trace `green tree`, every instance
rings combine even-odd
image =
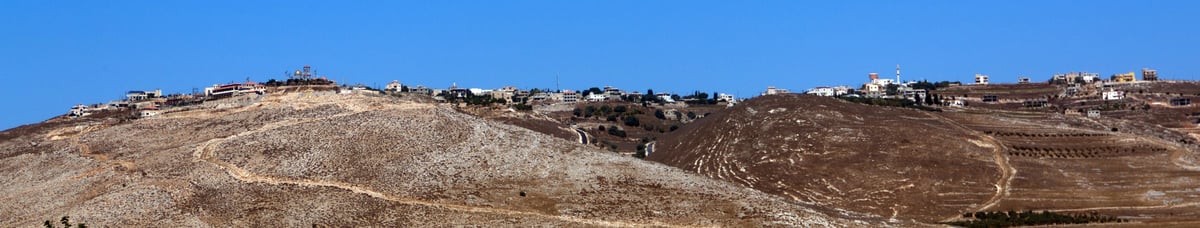
[[[664,110],[659,109],[655,109],[655,111],[654,116],[659,119],[665,119],[665,115],[663,111]]]

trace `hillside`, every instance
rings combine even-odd
[[[1183,133],[1172,131],[1154,124],[1125,120],[973,108],[951,109],[944,113],[854,104],[830,98],[799,95],[780,95],[759,97],[686,126],[677,134],[660,139],[650,159],[708,176],[805,202],[926,222],[963,220],[962,213],[986,211],[1047,211],[1112,216],[1137,223],[1186,226],[1197,224],[1200,188],[1196,140]]]
[[[443,226],[464,225],[541,226],[885,226],[884,218],[802,203],[696,175],[683,170],[602,151],[548,135],[459,113],[448,107],[381,96],[290,93],[272,94],[257,100],[185,110],[168,110],[157,118],[123,121],[110,118],[57,119],[0,133],[0,194],[0,226],[36,226],[64,215],[92,226],[340,226]]]
[[[755,98],[736,107],[715,113],[683,128],[676,134],[662,138],[656,143],[654,152],[647,158],[707,176],[728,181],[790,198],[797,202],[808,202],[898,218],[913,218],[934,222],[973,209],[993,197],[995,180],[1002,176],[995,160],[995,143],[944,121],[937,115],[910,109],[870,106],[845,102],[833,98],[804,95],[773,95]]]

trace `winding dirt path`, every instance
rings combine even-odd
[[[352,111],[323,118],[293,119],[270,123],[257,129],[240,133],[224,138],[215,138],[205,142],[196,147],[193,156],[200,161],[212,164],[224,170],[231,176],[240,181],[248,183],[263,183],[275,185],[284,184],[313,187],[329,187],[341,189],[388,201],[405,204],[426,206],[466,212],[494,214],[513,216],[540,217],[574,223],[602,226],[622,227],[647,226],[670,227],[686,227],[678,225],[668,224],[655,221],[643,223],[636,223],[620,221],[612,221],[582,218],[563,215],[553,215],[534,212],[488,207],[479,207],[435,202],[397,196],[374,190],[367,187],[345,182],[324,180],[316,180],[267,176],[256,174],[247,170],[217,159],[215,147],[232,139],[271,130],[303,123],[351,115],[371,110],[369,108],[351,107]],[[402,108],[390,108],[378,110],[404,109]]]
[[[1009,194],[1011,184],[1018,171],[1010,165],[1008,156],[1003,152],[1004,144],[989,135],[983,133],[969,128],[949,118],[933,113],[926,113],[926,114],[945,122],[970,134],[980,138],[992,145],[992,155],[997,167],[1001,173],[1001,176],[994,185],[996,187],[996,191],[991,198],[980,206],[970,211],[982,211],[995,206],[1005,197]],[[942,221],[950,221],[958,219],[958,215],[948,218]]]

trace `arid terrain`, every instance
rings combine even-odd
[[[43,221],[69,215],[76,222],[94,226],[131,227],[146,226],[333,226],[396,226],[409,227],[469,225],[502,226],[807,226],[865,227],[917,225],[880,216],[823,206],[838,204],[801,202],[656,163],[621,155],[525,129],[463,114],[447,106],[396,97],[296,91],[183,110],[167,110],[158,117],[129,121],[97,115],[75,119],[59,118],[0,132],[0,202],[0,227],[40,226]],[[957,161],[980,166],[978,176],[955,177],[960,179],[979,178],[980,184],[949,187],[985,190],[996,178],[989,151],[979,151],[979,158]],[[888,186],[912,189],[902,181]],[[986,200],[988,193],[966,197]],[[831,176],[828,181],[850,180]]]
[[[1183,132],[1172,130],[1151,122],[1108,117],[1093,118],[1040,111],[1007,110],[988,108],[951,108],[942,113],[852,103],[831,98],[802,95],[775,95],[759,97],[681,128],[679,133],[660,139],[648,159],[803,202],[928,223],[961,220],[962,214],[984,211],[1049,211],[1113,216],[1131,221],[1125,225],[1197,225],[1200,209],[1200,165],[1197,161],[1196,139]]]

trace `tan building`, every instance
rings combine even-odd
[[[1134,72],[1127,72],[1129,73],[1119,74],[1115,74],[1111,76],[1111,81],[1116,82],[1135,82],[1136,80],[1136,76]]]

